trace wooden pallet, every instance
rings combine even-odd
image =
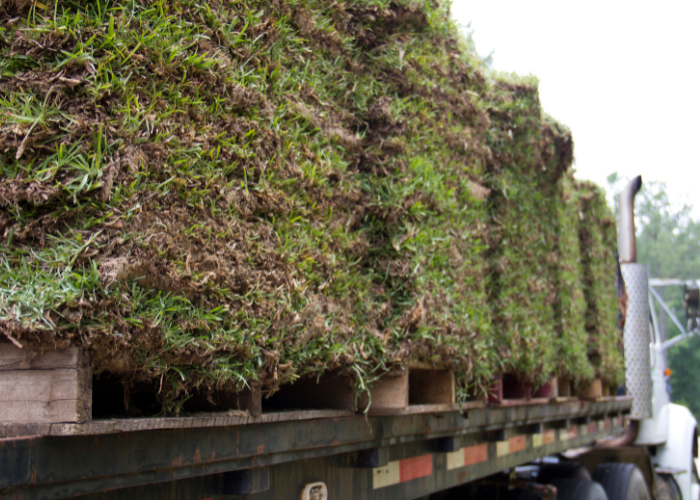
[[[563,398],[569,398],[574,397],[573,385],[570,378],[566,376],[561,376],[557,378],[558,392],[558,397]]]
[[[285,418],[298,419],[316,418],[314,412],[340,412],[343,416],[365,411],[371,415],[393,415],[465,411],[486,406],[519,406],[571,401],[580,399],[599,401],[611,399],[610,390],[598,379],[577,397],[573,394],[571,382],[566,377],[554,378],[536,390],[512,374],[501,374],[492,384],[487,396],[456,405],[456,384],[453,372],[423,363],[411,363],[408,367],[394,370],[384,375],[359,397],[354,393],[351,378],[338,372],[326,372],[319,377],[305,377],[284,386],[270,398],[264,398],[259,384],[254,382],[242,391],[218,390],[211,394],[194,396],[188,403],[188,419],[182,425],[191,425],[192,417],[207,414],[203,418],[244,423],[263,415],[284,414]],[[39,353],[19,348],[3,342],[0,346],[0,424],[17,424],[30,426],[38,424],[86,423],[92,419],[92,374],[89,357],[85,352],[77,348]],[[130,427],[126,419],[118,419],[98,426]],[[132,424],[138,427],[160,426],[149,419],[140,419]],[[168,420],[168,426],[175,425],[176,418]]]
[[[272,411],[300,409],[327,409],[366,412],[371,415],[391,415],[425,413],[451,411],[459,409],[455,402],[455,382],[454,375],[450,370],[438,369],[426,364],[411,364],[408,368],[396,369],[385,374],[366,391],[357,397],[354,391],[350,377],[334,372],[327,372],[317,377],[304,377],[290,384],[280,387],[279,391],[263,402],[263,408]]]
[[[588,385],[578,396],[582,399],[593,401],[602,401],[615,399],[615,390],[606,384],[600,379],[596,379]]]
[[[619,399],[615,394],[615,389],[607,385],[600,379],[595,379],[587,386],[577,392],[574,389],[572,381],[567,377],[559,377],[558,385],[559,387],[559,394],[553,401],[559,403],[582,400],[593,401],[602,401]]]
[[[11,344],[1,343],[0,348],[0,423],[45,424],[64,422],[73,423],[85,422],[91,419],[92,391],[92,371],[89,356],[82,350],[75,348],[41,353],[19,348]]]
[[[364,411],[369,404],[368,414],[373,415],[389,415],[443,412],[457,410],[455,393],[456,389],[454,374],[451,370],[437,369],[427,364],[413,363],[407,368],[388,373],[377,381],[370,390],[362,395],[358,407],[358,411]]]
[[[530,383],[522,381],[514,374],[510,373],[504,373],[497,376],[488,389],[488,404],[492,406],[515,406],[541,404],[546,404],[558,397],[558,382],[556,376],[542,386],[534,390]]]

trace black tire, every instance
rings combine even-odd
[[[545,464],[541,467],[537,477],[537,482],[543,484],[549,484],[550,481],[556,478],[581,479],[592,481],[592,477],[586,468],[578,462],[561,462],[559,463]]]
[[[593,474],[593,479],[601,484],[607,493],[610,500],[651,500],[644,477],[640,469],[633,464],[619,463],[605,463],[597,466]]]
[[[582,479],[567,479],[557,478],[552,480],[549,484],[556,486],[557,490],[557,500],[609,500],[604,488],[598,483],[590,480]]]

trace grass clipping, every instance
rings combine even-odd
[[[596,360],[579,354],[611,324],[592,297],[609,297],[611,283],[583,281],[582,265],[615,275],[601,245],[584,260],[578,246],[609,214],[601,204],[579,231],[571,167],[573,148],[570,132],[541,113],[536,80],[490,74],[449,19],[449,3],[366,1],[271,1],[115,0],[107,3],[64,0],[58,3],[3,2],[0,11],[0,236],[0,331],[16,344],[49,349],[80,344],[92,352],[96,374],[111,373],[128,383],[157,380],[164,411],[173,412],[192,390],[238,387],[257,379],[269,393],[299,377],[332,369],[350,374],[362,390],[393,366],[417,360],[455,369],[462,399],[500,372],[513,371],[537,384],[558,373],[589,381],[597,359],[617,359],[619,346],[595,340]]]

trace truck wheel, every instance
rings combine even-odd
[[[599,483],[590,480],[582,479],[571,479],[555,478],[548,483],[557,487],[557,500],[609,500],[605,490]]]
[[[578,462],[561,462],[559,463],[545,464],[541,467],[537,477],[537,482],[543,484],[548,484],[553,479],[558,478],[579,479],[592,480],[592,477],[586,468]]]
[[[619,463],[606,463],[598,465],[593,474],[593,479],[601,484],[607,493],[610,500],[651,500],[643,475],[640,469],[633,464]]]

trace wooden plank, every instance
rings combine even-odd
[[[355,397],[350,377],[334,372],[323,373],[320,378],[314,377],[303,377],[293,383],[282,386],[278,392],[264,402],[266,408],[285,409],[326,409],[355,410]]]
[[[412,360],[408,362],[408,366],[409,370],[415,369],[418,370],[422,369],[425,370],[437,370],[442,369],[441,367],[425,362]]]
[[[252,416],[257,416],[262,414],[262,394],[260,381],[250,382],[249,386],[237,394],[236,402],[239,410],[247,411]]]
[[[369,414],[375,416],[381,416],[412,415],[428,413],[444,413],[458,410],[460,409],[459,405],[453,404],[429,404],[425,405],[411,405],[401,408],[374,408],[373,405],[370,409]]]
[[[371,396],[366,392],[362,394],[360,399],[359,410],[364,411],[369,404],[369,414],[386,414],[388,410],[390,412],[407,409],[409,401],[409,385],[408,370],[397,370],[386,374],[376,381],[371,390]]]
[[[339,410],[312,410],[306,411],[282,412],[251,416],[243,412],[225,412],[189,417],[165,417],[133,419],[120,419],[96,420],[84,423],[25,424],[14,423],[0,424],[0,438],[7,438],[29,436],[46,436],[95,435],[141,431],[233,426],[262,423],[263,424],[290,421],[296,421],[326,418],[338,418],[355,416],[355,411]]]
[[[534,405],[549,404],[551,400],[548,398],[533,398],[529,399],[505,399],[501,401],[498,406],[505,407],[523,406]]]
[[[574,397],[565,397],[559,396],[551,399],[550,402],[555,403],[566,403],[571,402],[578,401],[578,398]]]
[[[558,388],[557,390],[558,394],[557,397],[565,398],[572,397],[573,395],[570,378],[566,376],[557,377],[557,384]]]
[[[74,368],[84,362],[85,364],[84,353],[81,349],[75,348],[70,348],[58,351],[45,351],[43,353],[26,349],[21,349],[9,343],[0,343],[0,372],[5,371],[45,369],[68,368]]]
[[[92,391],[92,374],[89,357],[85,352],[77,348],[39,353],[18,348],[12,345],[0,344],[0,422],[7,423],[34,424],[66,422],[85,422],[91,419]]]
[[[486,401],[484,400],[476,400],[474,401],[469,401],[462,403],[460,407],[462,411],[467,411],[469,410],[485,408],[486,406]]]
[[[409,405],[453,405],[455,402],[455,381],[453,372],[448,370],[409,369]]]
[[[579,395],[580,398],[585,399],[590,399],[595,400],[595,399],[603,397],[603,387],[601,379],[596,379],[587,386]]]
[[[614,401],[618,399],[618,397],[614,396],[601,396],[597,397],[593,397],[585,398],[581,397],[587,401],[602,402],[610,401]]]

